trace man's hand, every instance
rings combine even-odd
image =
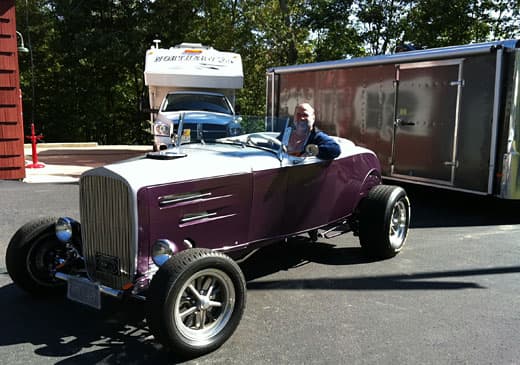
[[[317,156],[319,152],[319,147],[315,144],[310,144],[306,146],[305,151],[305,155],[308,156]]]

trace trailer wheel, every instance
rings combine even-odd
[[[360,244],[370,256],[383,259],[392,257],[399,253],[405,244],[408,233],[410,221],[410,203],[405,191],[401,187],[384,185],[378,185],[371,189],[368,195],[360,202],[359,213],[359,236]]]
[[[27,292],[34,295],[42,295],[63,294],[66,288],[66,282],[55,278],[53,274],[59,257],[64,253],[64,245],[56,238],[55,234],[54,225],[57,219],[51,216],[31,221],[22,226],[14,235],[9,242],[6,253],[6,264],[7,270],[14,283]]]
[[[175,255],[162,266],[153,278],[149,290],[147,318],[150,329],[157,340],[180,356],[185,357],[199,356],[214,350],[220,346],[233,334],[241,319],[245,307],[246,297],[245,279],[238,265],[230,258],[224,254],[205,249],[189,249]]]

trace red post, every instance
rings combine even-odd
[[[30,136],[26,136],[26,138],[31,140],[32,148],[32,164],[28,164],[24,167],[29,168],[44,168],[46,164],[40,163],[39,164],[38,159],[36,145],[37,141],[43,138],[43,135],[35,135],[35,130],[34,123],[31,123],[31,134]]]

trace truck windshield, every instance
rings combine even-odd
[[[180,111],[184,111],[188,110],[193,111],[205,111],[229,114],[233,114],[229,104],[224,95],[196,94],[189,93],[185,94],[176,94],[168,94],[161,111],[165,112]]]

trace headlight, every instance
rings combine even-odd
[[[163,136],[170,137],[171,133],[171,124],[159,121],[154,123],[154,134],[158,136]]]
[[[154,263],[158,266],[162,266],[165,262],[169,260],[176,250],[174,245],[171,241],[164,239],[160,239],[155,242],[152,247],[152,259]]]
[[[238,126],[234,125],[234,126],[229,127],[229,133],[228,131],[229,136],[236,136],[242,134],[242,131],[240,126]]]
[[[72,221],[70,218],[64,217],[60,217],[57,221],[55,225],[55,232],[56,236],[60,241],[65,243],[70,241],[69,240],[71,239],[72,235]]]

